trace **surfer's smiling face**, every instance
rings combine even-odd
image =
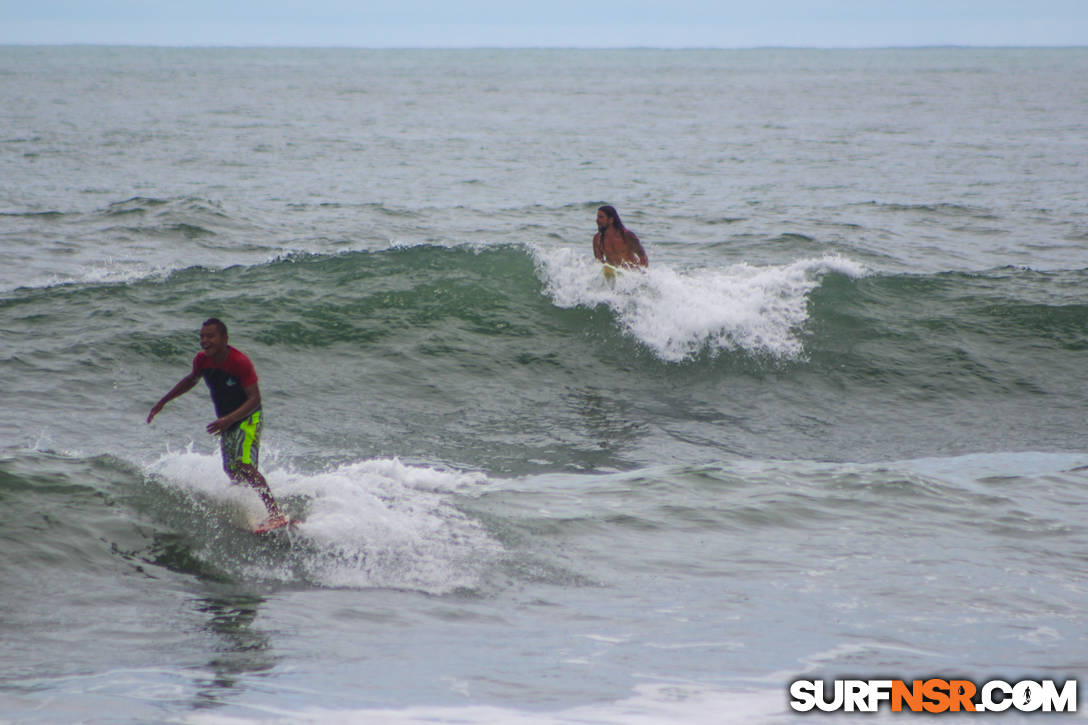
[[[202,349],[206,354],[214,359],[219,359],[227,352],[227,337],[220,330],[218,326],[213,324],[202,326],[200,333],[200,344]]]

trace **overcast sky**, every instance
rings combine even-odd
[[[801,47],[871,47],[937,45],[1005,46],[1053,46],[1088,45],[1088,0],[629,0],[177,0],[167,3],[151,0],[0,0],[0,44],[92,43],[97,44],[400,47],[710,47],[733,48],[772,46]]]

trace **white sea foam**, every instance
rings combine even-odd
[[[808,316],[808,295],[819,285],[822,277],[831,272],[859,278],[867,273],[863,266],[846,258],[834,256],[801,260],[785,265],[754,266],[743,263],[723,267],[679,270],[663,264],[653,265],[644,272],[625,272],[616,276],[614,285],[606,282],[598,266],[576,249],[534,250],[548,294],[556,305],[564,308],[610,306],[624,329],[664,360],[675,363],[705,352],[713,354],[735,350],[789,360],[804,356],[801,333]]]
[[[239,717],[206,712],[193,714],[183,721],[197,725],[240,725],[244,723],[383,723],[402,725],[421,723],[458,723],[465,725],[503,723],[513,725],[566,725],[592,723],[599,725],[716,724],[726,722],[771,724],[793,722],[796,716],[788,711],[784,690],[761,688],[723,688],[685,682],[675,683],[657,682],[637,686],[629,697],[617,701],[572,707],[550,712],[531,711],[508,707],[484,705],[444,706],[418,706],[401,709],[376,709],[338,710],[315,708],[288,712],[280,710],[250,717]]]
[[[19,289],[36,289],[78,284],[125,284],[143,279],[164,278],[172,270],[155,266],[131,257],[97,256],[90,258],[79,257],[61,265],[48,258],[48,266],[43,267],[41,260],[3,259],[7,255],[0,254],[0,263],[8,260],[7,269],[0,273],[0,292],[9,292]]]
[[[484,480],[482,476],[405,464],[395,459],[361,461],[312,475],[279,469],[265,473],[278,500],[298,502],[302,520],[290,533],[297,541],[287,562],[248,556],[240,563],[253,576],[289,580],[300,577],[319,586],[342,588],[403,588],[438,594],[480,586],[484,568],[502,549],[479,524],[458,510],[451,501],[455,491],[470,491]],[[228,486],[218,458],[189,451],[165,456],[151,467],[151,471],[213,503],[205,515],[221,517],[236,526],[252,526],[265,515],[262,504],[247,486]],[[208,547],[208,556],[231,556],[216,547]],[[212,562],[228,569],[239,562]]]

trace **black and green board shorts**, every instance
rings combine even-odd
[[[240,465],[251,465],[255,470],[258,465],[260,440],[262,425],[261,409],[257,409],[247,418],[240,421],[221,434],[221,448],[224,470],[229,474],[233,473]]]

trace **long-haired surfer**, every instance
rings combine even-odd
[[[598,232],[593,239],[593,250],[595,258],[602,263],[616,267],[648,267],[648,258],[644,249],[636,234],[624,226],[616,209],[609,205],[599,207],[596,217]]]
[[[209,434],[219,434],[224,469],[233,483],[246,483],[255,489],[268,510],[269,518],[262,526],[285,522],[284,515],[277,504],[265,479],[257,470],[261,427],[261,398],[256,371],[250,359],[240,351],[228,345],[227,326],[217,318],[210,318],[203,323],[200,333],[201,351],[194,358],[192,370],[152,407],[147,419],[149,424],[168,402],[191,390],[203,376],[210,391],[217,418],[205,427]]]

